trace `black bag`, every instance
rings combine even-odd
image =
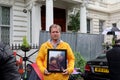
[[[20,74],[18,72],[18,67],[16,65],[16,58],[14,56],[12,51],[9,46],[4,44],[1,42],[0,43],[0,80],[20,80],[21,78]]]

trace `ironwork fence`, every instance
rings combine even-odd
[[[12,50],[20,50],[21,48],[21,44],[13,44],[10,46]],[[30,49],[39,49],[39,45],[37,44],[32,44],[31,46],[30,44]]]

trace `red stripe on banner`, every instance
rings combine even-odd
[[[36,63],[32,63],[31,65],[34,69],[38,76],[41,80],[45,80],[43,78],[43,76],[38,67]]]

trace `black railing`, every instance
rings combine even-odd
[[[12,50],[20,50],[21,48],[21,44],[13,44],[10,46]],[[39,46],[36,44],[32,44],[31,46],[30,44],[30,49],[39,49]]]

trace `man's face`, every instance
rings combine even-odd
[[[52,40],[58,40],[60,37],[60,32],[58,28],[51,28],[51,32],[50,35]]]
[[[57,62],[58,61],[55,60],[51,61],[51,64],[57,64]]]

